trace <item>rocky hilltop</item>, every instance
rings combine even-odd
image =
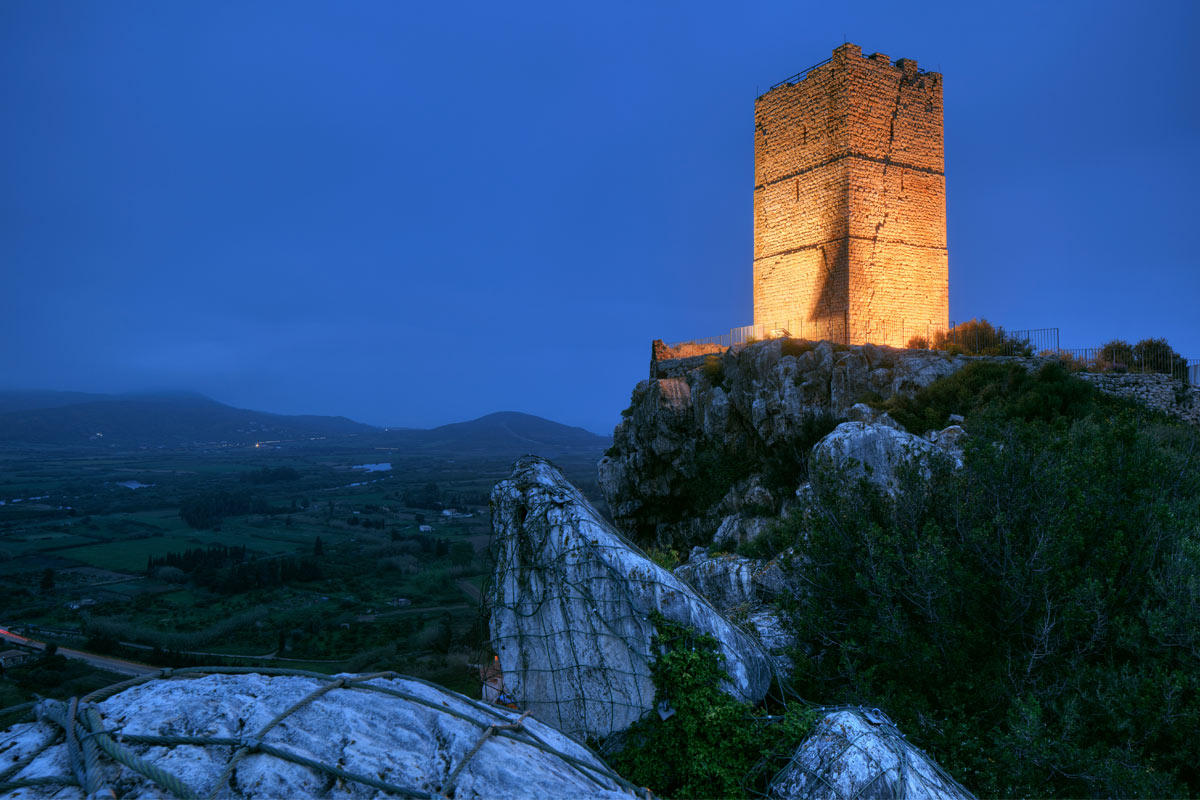
[[[653,363],[651,379],[638,384],[598,473],[613,518],[610,522],[546,459],[526,455],[492,491],[492,577],[483,600],[493,658],[480,702],[401,675],[244,674],[244,670],[169,670],[67,703],[40,701],[34,719],[10,727],[0,739],[0,790],[21,797],[209,796],[642,797],[646,786],[683,784],[657,767],[706,777],[713,761],[740,765],[728,792],[790,800],[855,797],[970,798],[970,794],[877,708],[852,705],[819,706],[800,700],[801,677],[814,692],[900,664],[882,684],[840,695],[905,711],[895,697],[941,707],[919,694],[887,694],[913,683],[932,696],[960,698],[949,710],[901,718],[908,729],[997,795],[1024,794],[1045,780],[1046,764],[1012,754],[1032,740],[1058,759],[1072,730],[1028,731],[1026,697],[1053,709],[1067,681],[1077,680],[1066,711],[1096,694],[1090,716],[1124,735],[1133,714],[1113,707],[1128,694],[1118,681],[1101,697],[1089,676],[1112,666],[1114,652],[1163,662],[1155,676],[1195,669],[1162,644],[1194,646],[1196,491],[1194,430],[1147,414],[1131,423],[1129,406],[1100,394],[1045,359],[975,359],[932,352],[773,339],[741,348]],[[1087,751],[1110,774],[1083,777],[1096,796],[1174,796],[1172,778],[1122,772],[1126,751],[1112,758]],[[1001,740],[975,742],[979,768],[962,767],[975,714],[1005,692],[1014,709],[984,723]],[[700,708],[664,674],[702,671],[705,657],[718,667],[691,690],[706,698]],[[1096,574],[1108,581],[1142,580],[1129,597],[1090,595]],[[952,398],[937,415],[921,417],[900,399],[941,394]],[[1003,439],[987,440],[979,398],[1001,415]],[[1103,393],[1144,392],[1141,383],[1118,380]],[[1056,631],[1061,608],[1077,617],[1073,631]],[[1046,548],[1044,541],[1099,543],[1095,546]],[[1176,702],[1176,684],[1166,683],[1161,703]],[[1123,619],[1116,639],[1106,631],[1108,617]],[[703,796],[704,777],[679,796]],[[1183,405],[1183,390],[1171,385],[1169,401]],[[1155,501],[1112,503],[1114,498],[1146,496]]]
[[[705,356],[652,363],[652,378],[638,384],[614,434],[614,443],[599,464],[599,480],[615,524],[637,541],[683,552],[694,546],[753,538],[770,519],[778,517],[794,503],[796,489],[806,481],[810,449],[839,422],[854,418],[861,422],[874,421],[869,412],[853,411],[863,399],[883,400],[897,394],[911,394],[974,360],[935,351],[905,350],[870,345],[851,346],[777,338]]]

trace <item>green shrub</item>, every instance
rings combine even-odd
[[[678,566],[682,563],[678,549],[664,548],[651,548],[646,551],[646,555],[652,561],[664,569],[671,570]]]
[[[1103,345],[1097,357],[1098,365],[1101,370],[1123,372],[1133,368],[1134,362],[1133,347],[1129,343],[1119,339],[1114,339]]]
[[[931,481],[911,474],[894,500],[861,483],[821,480],[818,499],[824,513],[811,516],[803,533],[793,522],[793,542],[804,534],[808,599],[790,614],[803,648],[794,654],[796,692],[829,703],[859,703],[882,707],[912,739],[979,796],[1196,796],[1200,791],[1195,734],[1200,720],[1200,433],[1185,425],[1163,425],[1125,406],[1093,406],[1070,399],[1049,420],[1023,403],[1046,387],[1004,372],[1017,385],[1007,394],[1003,381],[989,380],[996,412],[975,424],[962,471],[936,470]],[[988,373],[967,374],[961,388]]]
[[[1032,356],[1034,350],[1028,340],[1016,337],[1002,328],[994,326],[985,319],[973,319],[946,332],[938,332],[931,338],[925,335],[913,335],[907,343],[907,349],[938,350],[946,351],[953,355]]]
[[[973,319],[965,323],[960,324],[948,332],[936,334],[934,345],[934,349],[945,350],[955,354],[1001,356],[1031,356],[1033,352],[1032,345],[1025,339],[1019,338],[1005,331],[1003,327],[994,326],[985,319]]]
[[[796,542],[795,530],[796,520],[786,521],[782,518],[775,520],[770,524],[757,536],[738,545],[736,550],[737,554],[745,557],[769,560],[775,557]]]
[[[659,654],[652,667],[656,703],[667,703],[675,712],[664,721],[654,710],[624,733],[624,747],[610,759],[614,768],[628,780],[651,789],[656,795],[679,798],[725,798],[761,796],[769,777],[784,764],[815,723],[816,713],[797,707],[773,718],[737,701],[718,687],[727,678],[716,640],[656,616],[653,620],[657,631],[652,644]]]
[[[714,386],[724,387],[724,365],[722,357],[716,354],[710,354],[705,359],[702,369],[703,373]]]
[[[1098,408],[1122,405],[1120,401],[1103,395],[1087,383],[1072,376],[1062,364],[1051,361],[1032,373],[1019,364],[981,361],[971,363],[962,369],[921,389],[912,397],[894,395],[881,407],[910,431],[918,434],[947,426],[950,414],[1030,420],[1079,419]]]

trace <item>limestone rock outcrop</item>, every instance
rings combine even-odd
[[[743,606],[751,606],[771,601],[791,589],[783,577],[779,559],[765,560],[745,557],[727,553],[712,555],[704,548],[696,547],[690,554],[687,561],[673,570],[675,574],[690,584],[719,610],[724,611]]]
[[[408,797],[502,798],[579,797],[626,798],[630,787],[585,747],[535,719],[526,716],[518,728],[502,729],[480,742],[490,726],[514,725],[522,714],[475,701],[423,681],[401,677],[348,676],[348,685],[330,688],[330,682],[310,677],[251,674],[213,674],[202,677],[159,679],[123,691],[96,704],[97,723],[120,747],[182,783],[186,796],[206,797],[217,785],[232,756],[242,745],[253,748],[234,765],[217,798],[365,798],[392,795],[379,788],[279,757],[280,751],[405,790]],[[42,721],[12,725],[0,735],[0,775],[29,755],[30,762],[3,781],[74,777],[68,744],[61,740],[33,756],[44,742],[61,729],[51,718],[65,719],[65,704],[42,700]],[[101,748],[98,774],[84,781],[100,787],[93,797],[149,798],[174,797],[174,793],[113,758]],[[6,798],[85,798],[84,787],[46,784],[7,789]],[[155,744],[137,741],[139,737],[199,737],[186,744]],[[271,720],[300,702],[301,706],[260,736]],[[86,748],[90,733],[76,739]],[[322,687],[329,690],[302,704]],[[204,738],[223,740],[222,744],[203,743]]]
[[[772,661],[760,643],[730,622],[685,582],[653,562],[602,518],[581,493],[546,460],[528,455],[517,462],[510,477],[496,485],[492,494],[494,574],[489,595],[491,641],[502,670],[504,692],[522,708],[574,738],[601,737],[624,729],[653,707],[655,690],[650,677],[655,614],[716,638],[730,679],[722,688],[738,699],[755,703],[765,696],[772,678]]]
[[[787,766],[773,779],[767,795],[778,800],[848,800],[852,798],[908,798],[912,800],[973,800],[973,796],[930,758],[908,742],[889,720],[877,710],[847,709],[829,713],[819,721],[810,736],[803,741]]]
[[[801,480],[800,467],[815,440],[814,429],[849,417],[864,396],[886,397],[911,393],[963,367],[969,359],[936,352],[897,349],[867,345],[848,347],[831,343],[773,339],[727,350],[724,354],[655,363],[653,379],[639,383],[614,435],[614,445],[599,464],[599,481],[616,526],[637,541],[680,550],[710,543],[723,524],[727,524],[722,540],[733,544],[751,537],[755,530],[728,518],[741,513],[741,520],[776,517]],[[887,418],[872,421],[900,427]]]
[[[790,551],[768,561],[727,554],[710,555],[704,548],[696,547],[690,554],[687,562],[675,568],[674,573],[693,587],[727,617],[753,633],[771,656],[781,673],[790,672],[792,665],[786,653],[796,642],[794,635],[785,626],[774,601],[785,595],[795,593],[797,588],[789,573],[794,569],[794,554]]]
[[[944,457],[957,466],[961,466],[961,457],[952,450],[955,437],[945,432],[946,442],[944,446],[892,427],[877,423],[847,422],[841,424],[814,446],[812,458],[815,463],[827,465],[854,478],[863,477],[886,492],[894,493],[898,485],[899,472],[909,465],[928,476],[930,462]]]

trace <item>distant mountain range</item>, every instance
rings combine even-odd
[[[245,444],[267,441],[300,441],[321,437],[329,439],[352,436],[371,439],[374,444],[425,453],[446,453],[485,458],[507,458],[534,452],[551,458],[557,455],[598,455],[611,443],[610,438],[519,412],[498,412],[467,422],[450,424],[431,429],[383,429],[338,416],[284,415],[236,408],[197,394],[176,393],[168,394],[112,395],[46,391],[0,391],[0,442],[31,445],[176,446],[223,442]]]
[[[90,395],[61,392],[0,392],[0,409],[13,409],[0,414],[0,441],[60,445],[93,443],[126,446],[176,446],[196,443],[307,439],[316,436],[334,436],[374,432],[379,429],[341,417],[281,415],[235,408],[200,395],[187,394],[121,395]],[[51,404],[39,407],[35,403],[46,401]]]
[[[494,413],[471,421],[444,425],[433,429],[392,429],[385,434],[394,445],[429,452],[452,452],[467,456],[514,458],[530,452],[549,457],[569,453],[601,452],[611,444],[611,438],[598,435],[582,428],[568,426],[536,416],[517,412],[506,411]]]

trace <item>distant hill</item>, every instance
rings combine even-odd
[[[174,393],[170,394],[114,395],[42,391],[0,392],[0,442],[32,445],[173,446],[223,442],[247,444],[264,441],[289,441],[356,435],[360,443],[399,448],[403,452],[439,457],[510,460],[531,453],[550,458],[598,459],[611,442],[611,438],[528,414],[502,411],[473,420],[429,429],[394,428],[385,430],[338,416],[285,415],[235,408],[199,394]]]
[[[0,392],[0,409],[9,409],[0,414],[0,442],[65,445],[90,443],[125,446],[175,446],[195,443],[226,442],[247,443],[266,440],[288,440],[378,432],[377,428],[340,417],[302,415],[291,416],[234,408],[201,395],[181,394],[114,396],[64,392]],[[52,405],[29,407],[40,399]]]
[[[390,430],[384,436],[391,445],[429,452],[439,451],[477,457],[514,458],[531,453],[551,458],[567,455],[598,456],[611,444],[611,439],[580,428],[565,425],[525,413],[507,411],[490,414],[467,422],[455,423],[424,430]]]
[[[52,408],[94,401],[112,399],[110,395],[69,391],[34,390],[13,390],[9,391],[0,391],[0,413],[28,410]]]

